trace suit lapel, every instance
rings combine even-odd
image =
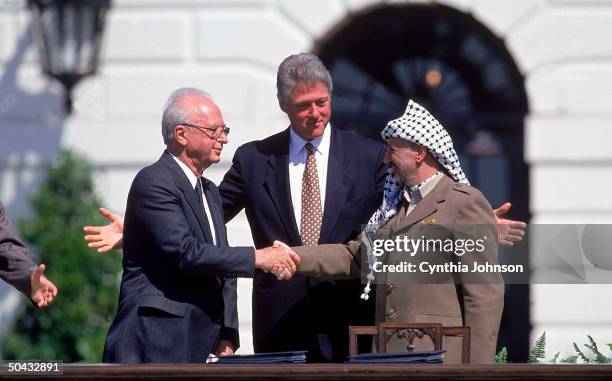
[[[166,151],[162,157],[172,169],[172,175],[178,188],[182,191],[186,201],[193,211],[203,232],[207,242],[213,242],[211,231],[207,219],[204,214],[203,206],[199,202],[194,189],[189,181],[189,180],[177,163],[176,163],[171,154]]]
[[[332,129],[332,133],[328,158],[328,164],[325,199],[324,212],[319,242],[322,243],[328,242],[339,217],[341,211],[346,199],[348,188],[348,175],[346,168],[349,163],[344,154],[344,148],[343,143],[335,129]]]
[[[301,242],[292,205],[289,178],[288,158],[289,154],[289,130],[287,129],[282,142],[279,146],[278,154],[273,154],[268,157],[268,171],[264,185],[269,195],[273,202],[288,235],[294,243],[300,244]]]

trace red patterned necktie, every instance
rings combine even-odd
[[[303,175],[301,200],[302,202],[300,231],[302,240],[302,245],[307,246],[313,246],[318,244],[322,222],[322,212],[320,192],[315,154],[313,145],[310,143],[306,143],[305,147],[308,152],[307,156],[306,165]]]

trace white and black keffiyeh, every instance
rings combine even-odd
[[[381,133],[383,139],[387,141],[391,138],[399,138],[416,144],[425,146],[430,154],[436,159],[453,179],[458,182],[470,184],[460,166],[459,159],[454,149],[451,138],[444,128],[429,112],[414,101],[410,100],[404,114],[400,117],[389,122]],[[362,240],[367,248],[368,263],[369,269],[368,280],[361,298],[367,300],[371,282],[374,280],[373,269],[376,259],[372,253],[372,243],[375,232],[381,227],[396,213],[405,186],[394,173],[390,166],[385,182],[383,202],[371,217],[362,236]]]

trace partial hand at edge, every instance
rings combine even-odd
[[[229,356],[234,354],[234,349],[233,345],[230,341],[221,339],[223,340],[220,340],[218,345],[214,353],[216,356],[220,357],[225,356]]]
[[[44,308],[51,304],[57,295],[57,289],[55,285],[43,275],[45,271],[46,267],[44,264],[40,264],[35,272],[32,273],[31,278],[31,292],[30,296],[32,300],[38,308]]]
[[[123,228],[123,218],[117,214],[111,212],[104,208],[100,208],[100,214],[111,223],[104,226],[86,226],[82,229],[86,232],[94,234],[84,236],[84,239],[89,242],[87,247],[96,248],[98,252],[103,253],[113,250],[122,248]]]
[[[500,218],[510,210],[511,206],[510,202],[507,202],[494,210],[499,244],[510,247],[516,242],[520,242],[522,240],[525,233],[526,223],[524,222]]]

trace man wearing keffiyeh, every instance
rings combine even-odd
[[[372,243],[376,240],[395,240],[399,237],[413,239],[432,236],[438,239],[474,237],[474,231],[494,239],[485,240],[481,259],[498,264],[494,213],[489,203],[477,189],[470,186],[462,170],[450,137],[445,129],[430,113],[415,102],[410,101],[403,116],[389,122],[381,134],[388,145],[385,161],[389,167],[382,204],[372,216],[359,238],[344,245],[326,245],[293,248],[302,260],[297,272],[316,276],[338,278],[361,276],[362,268],[368,279],[362,298],[367,299],[374,279],[374,262],[395,264],[409,256],[392,253],[377,258],[372,252]],[[486,274],[482,279],[455,273],[439,281],[414,281],[415,275],[406,273],[388,273],[382,281],[376,277],[376,322],[440,323],[446,326],[471,326],[470,363],[493,363],[504,298],[504,287],[500,273]],[[448,337],[445,341],[445,363],[460,362],[460,342]],[[401,351],[406,349],[406,342],[392,337],[387,346],[387,351]],[[422,341],[415,343],[416,348],[426,349],[426,344]],[[421,261],[424,257],[417,255],[412,259]],[[464,255],[461,259],[467,262],[469,255]],[[367,258],[367,263],[362,263],[362,257]]]

